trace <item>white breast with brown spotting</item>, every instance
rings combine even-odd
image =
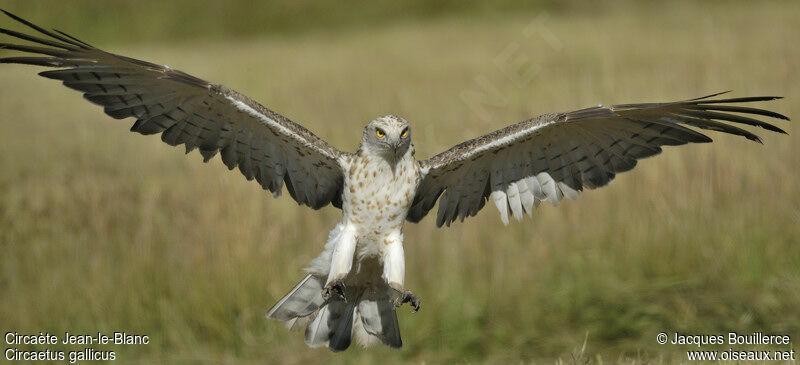
[[[383,246],[390,244],[390,234],[401,234],[405,219],[421,176],[418,163],[413,157],[413,152],[409,151],[393,165],[382,157],[363,153],[354,155],[350,158],[348,172],[345,176],[343,195],[343,221],[357,228],[358,236],[357,250],[360,256],[380,254]]]

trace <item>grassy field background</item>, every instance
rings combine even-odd
[[[186,156],[155,138],[128,133],[132,121],[114,121],[68,89],[36,76],[32,67],[2,65],[0,77],[0,330],[24,333],[86,333],[122,331],[150,335],[150,345],[108,346],[121,362],[375,363],[506,362],[669,362],[683,360],[691,346],[658,345],[654,339],[659,331],[704,334],[765,332],[792,336],[794,350],[800,350],[800,144],[793,122],[777,122],[790,136],[758,131],[765,145],[712,133],[715,143],[667,149],[601,190],[584,192],[578,201],[539,208],[531,219],[503,227],[493,206],[464,223],[437,230],[432,218],[406,226],[407,285],[423,299],[420,313],[399,309],[404,349],[354,347],[342,354],[306,349],[300,332],[287,332],[280,323],[264,319],[265,311],[302,276],[301,269],[317,254],[340,212],[331,206],[315,213],[287,198],[275,199],[216,160],[205,165],[197,152]],[[607,5],[585,10],[545,6],[496,11],[410,12],[386,22],[370,20],[346,28],[323,23],[309,29],[275,31],[270,25],[237,31],[199,17],[176,17],[180,31],[131,32],[108,25],[98,4],[70,9],[12,2],[6,8],[115,52],[168,65],[233,88],[304,125],[340,149],[355,150],[363,125],[376,116],[392,113],[406,117],[412,125],[418,157],[427,157],[463,140],[538,114],[603,104],[671,100],[733,89],[733,96],[780,94],[788,99],[759,105],[796,118],[800,116],[799,2],[777,1]],[[123,24],[135,24],[155,12],[133,12],[116,2],[106,10]],[[168,7],[154,25],[171,16],[180,12]]]

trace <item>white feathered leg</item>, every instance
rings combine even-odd
[[[390,234],[385,243],[383,253],[383,272],[382,277],[390,287],[398,292],[398,297],[394,304],[398,306],[404,303],[410,303],[414,308],[415,313],[419,308],[420,302],[416,295],[404,286],[405,267],[403,243],[403,237],[401,233],[398,232]]]
[[[387,239],[388,244],[384,243],[383,252],[383,272],[382,277],[391,287],[399,291],[404,290],[405,263],[404,260],[404,251],[402,243],[402,234],[398,233],[391,234]]]
[[[344,225],[335,240],[335,243],[331,257],[330,271],[329,271],[325,287],[323,291],[325,296],[331,295],[331,289],[335,290],[339,295],[343,295],[344,290],[343,285],[343,280],[351,270],[357,241],[357,233],[353,226]]]

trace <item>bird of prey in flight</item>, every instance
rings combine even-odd
[[[406,221],[417,223],[439,202],[435,219],[438,227],[476,215],[490,199],[497,209],[503,223],[529,215],[542,200],[555,205],[564,198],[575,199],[580,191],[605,186],[619,173],[635,168],[638,160],[661,153],[661,147],[712,141],[697,129],[722,132],[761,142],[758,136],[738,126],[749,125],[785,134],[784,130],[761,120],[767,117],[789,120],[785,115],[740,104],[779,98],[768,96],[720,98],[718,94],[675,102],[597,106],[567,112],[542,115],[464,142],[426,160],[415,159],[411,125],[398,116],[380,116],[365,125],[358,148],[352,153],[337,149],[302,126],[227,87],[203,80],[175,69],[100,50],[58,30],[48,31],[5,11],[6,15],[41,34],[36,36],[0,28],[0,33],[29,43],[0,43],[0,48],[29,54],[0,58],[0,62],[56,68],[38,73],[83,93],[86,100],[103,107],[105,113],[116,119],[136,118],[130,130],[145,135],[160,133],[163,141],[172,146],[184,145],[187,153],[197,149],[206,161],[218,154],[229,169],[238,168],[243,175],[279,197],[284,187],[296,202],[317,210],[330,204],[342,211],[342,219],[331,231],[321,254],[310,262],[306,276],[268,311],[266,317],[305,327],[305,342],[312,347],[327,346],[336,352],[348,348],[354,336],[364,345],[379,342],[398,349],[402,345],[395,308],[409,302],[418,311],[419,299],[404,286],[403,228]]]

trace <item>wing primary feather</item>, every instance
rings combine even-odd
[[[0,63],[5,63],[22,64],[38,66],[57,67],[72,67],[84,65],[90,62],[86,60],[74,59],[68,59],[45,57],[17,56],[19,57],[10,57],[0,58]]]
[[[53,29],[53,30],[61,35],[81,44],[87,48],[94,48],[93,46],[75,37],[68,34],[57,29]],[[74,44],[76,43],[71,43]]]
[[[761,115],[785,120],[790,120],[790,118],[782,114],[762,109],[747,107],[727,105],[717,105],[691,104],[683,107],[689,109],[710,110],[732,112]]]
[[[787,134],[785,131],[773,125],[756,119],[743,116],[706,110],[684,109],[680,114],[686,114],[698,118],[722,120],[754,126],[757,126],[772,131]]]
[[[713,104],[736,103],[746,102],[767,101],[781,99],[784,97],[778,96],[758,96],[754,97],[746,97],[734,98],[711,100],[703,100],[696,103],[697,104]]]
[[[732,90],[727,90],[725,91],[719,92],[691,99],[687,100],[690,101],[694,101],[706,99],[721,95],[726,94],[732,92]]]
[[[750,132],[735,126],[707,119],[703,119],[687,115],[671,113],[671,117],[662,117],[662,119],[676,123],[681,123],[693,126],[702,129],[718,131],[741,136],[753,141],[760,143],[762,143],[761,139],[756,135]]]
[[[41,33],[61,41],[81,48],[85,48],[85,46],[72,40],[46,30],[5,10],[0,9],[3,13],[15,20]]]
[[[79,48],[72,47],[64,44],[33,36],[11,30],[3,28],[0,28],[0,33],[5,34],[20,39],[41,44],[64,49],[70,51],[78,51]]]
[[[0,43],[0,49],[5,49],[19,51],[23,52],[43,54],[56,57],[67,57],[71,54],[68,51],[51,48],[33,46],[27,45],[23,45],[4,43]]]

